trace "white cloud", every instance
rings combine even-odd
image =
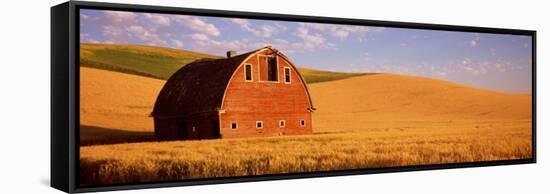
[[[93,39],[89,33],[82,33],[81,31],[79,38],[81,43],[101,43],[97,40]]]
[[[192,39],[190,40],[197,41],[208,41],[209,39],[209,37],[208,36],[204,34],[196,33],[197,34],[193,34],[189,36]]]
[[[246,52],[259,48],[259,46],[255,47],[245,39],[240,39],[242,40],[229,40],[231,41],[225,40],[220,41],[216,40],[211,40],[196,42],[195,46],[197,46],[197,49],[200,50],[210,53],[217,54],[222,54],[229,50],[233,50],[241,52]]]
[[[128,26],[127,31],[131,33],[131,36],[135,37],[145,42],[149,45],[155,45],[159,46],[160,45],[166,45],[166,41],[160,38],[157,33],[150,32],[150,31],[146,29],[142,26],[137,25],[133,25],[129,27]]]
[[[141,26],[133,25],[127,28],[129,32],[133,33],[134,34],[145,34],[148,32]]]
[[[484,75],[492,73],[506,72],[509,68],[507,67],[506,62],[501,62],[479,61],[470,61],[468,58],[467,63],[464,63],[464,62],[460,65],[455,66],[456,72],[469,73],[467,74],[476,75]]]
[[[82,20],[86,20],[90,19],[90,16],[86,15],[82,13],[80,13],[80,19]]]
[[[334,36],[341,39],[346,39],[348,37],[349,33],[348,31],[341,30],[337,30],[333,32],[333,36]]]
[[[509,69],[514,70],[523,70],[528,68],[532,66],[529,65],[514,65],[509,67],[511,68]]]
[[[189,16],[140,13],[113,11],[104,11],[103,15],[96,18],[100,28],[102,29],[103,36],[99,36],[97,40],[82,38],[90,42],[112,42],[120,44],[140,44],[190,49],[215,54],[222,54],[228,50],[236,50],[240,52],[247,52],[267,45],[271,45],[276,48],[287,53],[312,51],[318,49],[335,48],[335,45],[327,41],[323,32],[315,29],[300,25],[290,34],[297,38],[284,39],[273,37],[278,33],[291,29],[280,22],[266,23],[254,23],[249,20],[233,19],[228,21],[239,26],[244,31],[249,32],[256,37],[250,37],[232,40],[225,40],[218,37],[222,34],[214,23],[209,23],[209,19],[193,16]],[[348,38],[353,33],[364,31],[363,29],[340,25],[332,34],[327,34],[326,36],[334,36],[340,39]],[[176,32],[170,29],[181,28],[186,28],[186,33],[181,35],[182,31]],[[329,29],[325,26],[315,27],[318,29],[324,28]]]
[[[471,62],[472,61],[468,58],[464,58],[466,59],[463,59],[462,64],[465,65],[469,65]]]
[[[476,40],[471,40],[470,43],[471,48],[472,47],[476,47],[478,45],[478,41]]]
[[[99,37],[99,39],[108,40],[120,44],[136,43],[140,44],[158,46],[169,46],[181,48],[181,41],[171,41],[179,38],[168,28],[164,28],[171,25],[172,21],[171,16],[160,14],[137,13],[118,11],[103,11],[104,14],[95,18],[102,30],[103,37]]]
[[[171,40],[171,41],[173,45],[175,45],[177,47],[182,48],[184,45],[182,41],[174,39]]]
[[[464,71],[465,70],[470,73],[474,75],[478,75],[479,73],[480,72],[472,67],[466,66],[468,67],[464,67]]]
[[[195,50],[208,53],[221,55],[229,50],[234,50],[240,52],[246,52],[265,46],[265,44],[258,42],[251,42],[247,39],[229,40],[216,40],[211,38],[205,34],[197,33],[193,34],[184,36],[184,39],[190,43],[191,47]]]
[[[221,33],[215,25],[207,22],[197,17],[193,16],[178,15],[173,17],[174,20],[181,25],[185,26],[192,29],[193,30],[213,36],[219,36]]]
[[[118,26],[112,25],[106,25],[102,27],[103,29],[103,34],[112,37],[117,37],[125,35],[127,35],[128,34],[124,32],[124,29]]]
[[[127,43],[131,41],[134,37],[144,33],[142,27],[137,25],[139,20],[137,14],[131,12],[115,11],[104,11],[104,16],[99,18],[102,30],[103,35],[108,39],[113,41],[117,43]]]
[[[242,27],[245,28],[247,27],[249,23],[247,19],[233,18],[229,19],[228,20],[228,21],[233,23],[237,24]]]
[[[228,19],[229,22],[239,25],[243,30],[249,32],[258,37],[267,38],[271,37],[276,33],[280,32],[281,31],[286,31],[287,28],[284,26],[279,24],[274,26],[265,24],[258,27],[253,26],[247,19],[243,19],[231,18],[233,19]]]
[[[469,41],[470,48],[471,47],[477,47],[479,45],[479,41],[480,39],[478,34],[475,34],[475,38]]]
[[[361,38],[368,32],[372,30],[370,29],[375,29],[375,31],[380,31],[384,29],[382,28],[359,26],[340,25],[332,24],[308,23],[300,23],[300,26],[312,29],[323,32],[325,32],[332,36],[340,39],[343,40],[348,38],[350,34],[354,34]]]
[[[297,50],[297,51],[310,50],[308,51],[314,50],[317,48],[330,48],[334,47],[334,45],[326,42],[326,39],[320,34],[311,34],[309,30],[307,28],[303,27],[298,27],[295,32],[294,35],[299,38],[302,39],[302,42],[295,42],[291,44],[291,47]]]
[[[308,43],[312,43],[316,45],[320,45],[324,43],[325,43],[325,39],[319,34],[310,34],[308,29],[306,28],[300,27],[296,30],[295,34],[298,38],[299,37]]]
[[[146,18],[154,24],[158,25],[159,26],[170,26],[170,18],[168,16],[164,16],[159,14],[151,14],[147,13],[143,15],[146,17],[144,18]]]
[[[111,22],[118,23],[133,23],[137,17],[137,15],[136,14],[132,12],[118,11],[104,11],[105,16],[106,20]]]
[[[287,31],[288,27],[279,23],[275,23],[275,27],[279,29],[279,31],[283,32],[286,31]]]
[[[495,63],[494,66],[497,71],[502,72],[506,72],[507,70],[505,66],[503,64],[499,63]]]

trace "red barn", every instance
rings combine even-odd
[[[234,51],[227,52],[227,58],[199,60],[184,66],[170,77],[160,92],[151,115],[154,119],[155,132],[160,139],[201,139],[247,137],[312,134],[312,112],[315,110],[305,81],[294,64],[282,53],[270,47],[265,47],[257,50],[236,56]]]

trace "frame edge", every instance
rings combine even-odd
[[[50,14],[50,47],[51,51],[50,56],[51,75],[50,82],[50,98],[51,103],[50,134],[50,186],[59,190],[66,192],[70,192],[70,171],[69,167],[70,163],[69,143],[70,139],[69,134],[69,116],[68,97],[69,93],[68,86],[69,82],[68,78],[69,74],[68,70],[69,62],[69,39],[66,38],[69,36],[69,6],[70,2],[66,2],[61,4],[51,7]]]

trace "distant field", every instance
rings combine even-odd
[[[119,144],[103,146],[80,147],[80,180],[82,185],[127,183],[155,181],[183,180],[188,179],[301,172],[416,165],[483,161],[494,160],[527,159],[531,157],[531,139],[530,121],[465,122],[450,123],[424,123],[425,128],[420,126],[405,128],[382,128],[357,132],[347,132],[300,136],[220,140],[184,141]]]
[[[474,88],[446,81],[410,76],[387,74],[361,76],[335,81],[319,83],[308,85],[314,101],[314,105],[317,109],[313,115],[313,123],[316,131],[328,131],[336,129],[357,130],[362,130],[388,126],[392,127],[407,126],[415,123],[432,122],[436,121],[451,123],[464,120],[479,120],[483,121],[500,120],[529,120],[532,116],[531,94],[510,94]]]
[[[104,44],[80,44],[80,65],[86,67],[90,67],[118,72],[166,80],[176,71],[185,65],[199,59],[206,58],[222,58],[219,56],[211,55],[197,52],[150,46],[128,45]],[[367,75],[367,73],[349,73],[335,72],[298,68],[307,83],[313,83],[337,80],[356,76]]]
[[[108,129],[127,131],[153,131],[153,120],[149,115],[158,94],[165,82],[164,80],[150,78],[128,74],[115,72],[86,67],[80,67],[80,125],[93,126]],[[85,133],[80,137],[85,139],[90,138],[97,139],[96,134],[93,133]],[[92,137],[84,136],[87,134],[92,134]],[[110,136],[104,136],[106,139]]]
[[[350,73],[340,72],[322,71],[304,68],[299,68],[299,70],[302,75],[307,83],[310,84],[322,82],[332,81],[344,79],[352,77],[368,75],[375,75],[378,73]]]
[[[220,58],[217,56],[190,51],[181,50],[166,48],[149,46],[129,45],[103,44],[80,44],[80,65],[86,67],[91,67],[108,70],[166,80],[176,71],[186,64],[202,58]]]

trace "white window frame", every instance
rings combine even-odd
[[[232,121],[230,125],[230,128],[234,130],[238,129],[238,123],[236,121]],[[235,128],[233,128],[233,124],[235,124]]]
[[[253,82],[254,78],[253,73],[253,65],[249,63],[245,63],[247,64],[244,64],[244,69],[243,67],[244,74],[244,78],[245,82]],[[246,66],[250,66],[251,78],[251,80],[247,80],[246,77]]]
[[[286,84],[291,84],[292,78],[292,73],[291,73],[292,71],[290,67],[284,67],[283,70],[283,82]],[[287,83],[286,78],[286,69],[289,69],[289,80]]]
[[[257,129],[263,129],[263,121],[256,121],[256,126],[255,124],[256,128]],[[261,126],[259,128],[258,126],[258,122]]]
[[[306,121],[303,119],[299,121],[301,122],[299,123],[300,127],[305,127],[306,125]]]
[[[281,128],[285,128],[286,126],[286,121],[284,120],[279,120],[279,127]]]

